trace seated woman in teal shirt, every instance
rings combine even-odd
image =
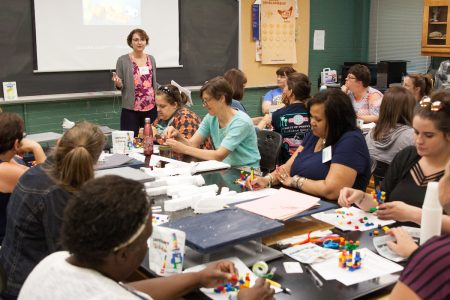
[[[252,121],[248,115],[231,107],[232,97],[232,89],[228,82],[222,77],[215,77],[206,83],[200,90],[200,96],[203,101],[203,106],[208,110],[208,114],[204,118],[199,128],[192,138],[188,139],[184,138],[176,129],[171,126],[167,128],[166,135],[168,139],[166,143],[172,147],[173,151],[200,159],[222,161],[233,166],[247,166],[259,168],[260,155],[258,150],[256,133]],[[198,149],[208,136],[212,138],[213,143],[215,150]]]

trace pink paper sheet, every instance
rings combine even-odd
[[[272,219],[285,220],[319,204],[319,198],[308,195],[283,188],[280,188],[277,192],[270,196],[236,205],[237,207]]]

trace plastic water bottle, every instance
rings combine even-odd
[[[150,118],[145,118],[144,133],[144,145],[145,167],[150,167],[150,162],[151,156],[153,153],[153,135]]]
[[[437,235],[441,235],[442,217],[443,209],[439,201],[438,196],[438,182],[429,182],[428,184],[424,201],[422,208],[421,226],[420,239],[420,244],[423,244],[432,237]]]

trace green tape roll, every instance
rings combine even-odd
[[[264,277],[267,273],[269,268],[267,264],[263,261],[258,261],[253,265],[252,270],[255,275],[259,277]]]

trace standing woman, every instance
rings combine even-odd
[[[46,156],[41,146],[37,143],[31,140],[24,138],[24,122],[18,114],[5,112],[0,114],[0,245],[1,245],[5,234],[6,224],[7,208],[10,196],[20,177],[29,169],[21,158],[17,156],[27,152],[33,153],[36,163],[39,164],[45,162]]]
[[[59,241],[59,234],[62,221],[63,212],[67,202],[72,193],[80,188],[83,183],[94,177],[94,167],[103,149],[106,138],[97,126],[87,122],[77,124],[65,133],[59,141],[52,155],[42,164],[29,170],[21,176],[11,196],[8,210],[6,232],[2,247],[0,251],[0,263],[5,269],[7,276],[7,288],[1,295],[2,299],[13,299],[17,297],[24,281],[33,268],[46,256],[61,249]]]
[[[405,76],[403,80],[403,86],[413,94],[417,103],[424,97],[430,95],[433,86],[433,82],[430,74],[410,74]]]
[[[348,94],[351,100],[357,116],[357,118],[362,119],[364,123],[377,122],[381,103],[382,102],[383,94],[379,91],[369,86],[371,78],[369,69],[365,65],[356,64],[351,67],[345,80],[345,85],[342,86],[342,90]]]
[[[188,139],[184,138],[180,132],[172,126],[167,128],[166,134],[169,139],[165,142],[170,145],[175,152],[187,155],[204,160],[212,160],[223,161],[233,166],[247,166],[259,168],[260,155],[258,150],[256,133],[252,121],[248,115],[231,107],[232,93],[232,88],[223,77],[216,77],[205,83],[200,90],[200,96],[203,101],[203,106],[208,110],[208,114],[204,117],[199,128],[192,138]],[[199,149],[200,145],[209,137],[211,137],[215,150],[211,150]]]
[[[135,136],[138,136],[139,128],[144,127],[145,118],[149,118],[154,122],[157,114],[155,102],[155,91],[157,87],[156,76],[156,65],[154,57],[145,53],[144,50],[148,44],[149,38],[145,31],[141,29],[133,29],[127,37],[127,43],[133,50],[131,53],[123,55],[117,59],[116,72],[113,72],[112,79],[117,89],[121,90],[122,98],[122,107],[120,125],[121,130],[127,130],[134,131]]]

